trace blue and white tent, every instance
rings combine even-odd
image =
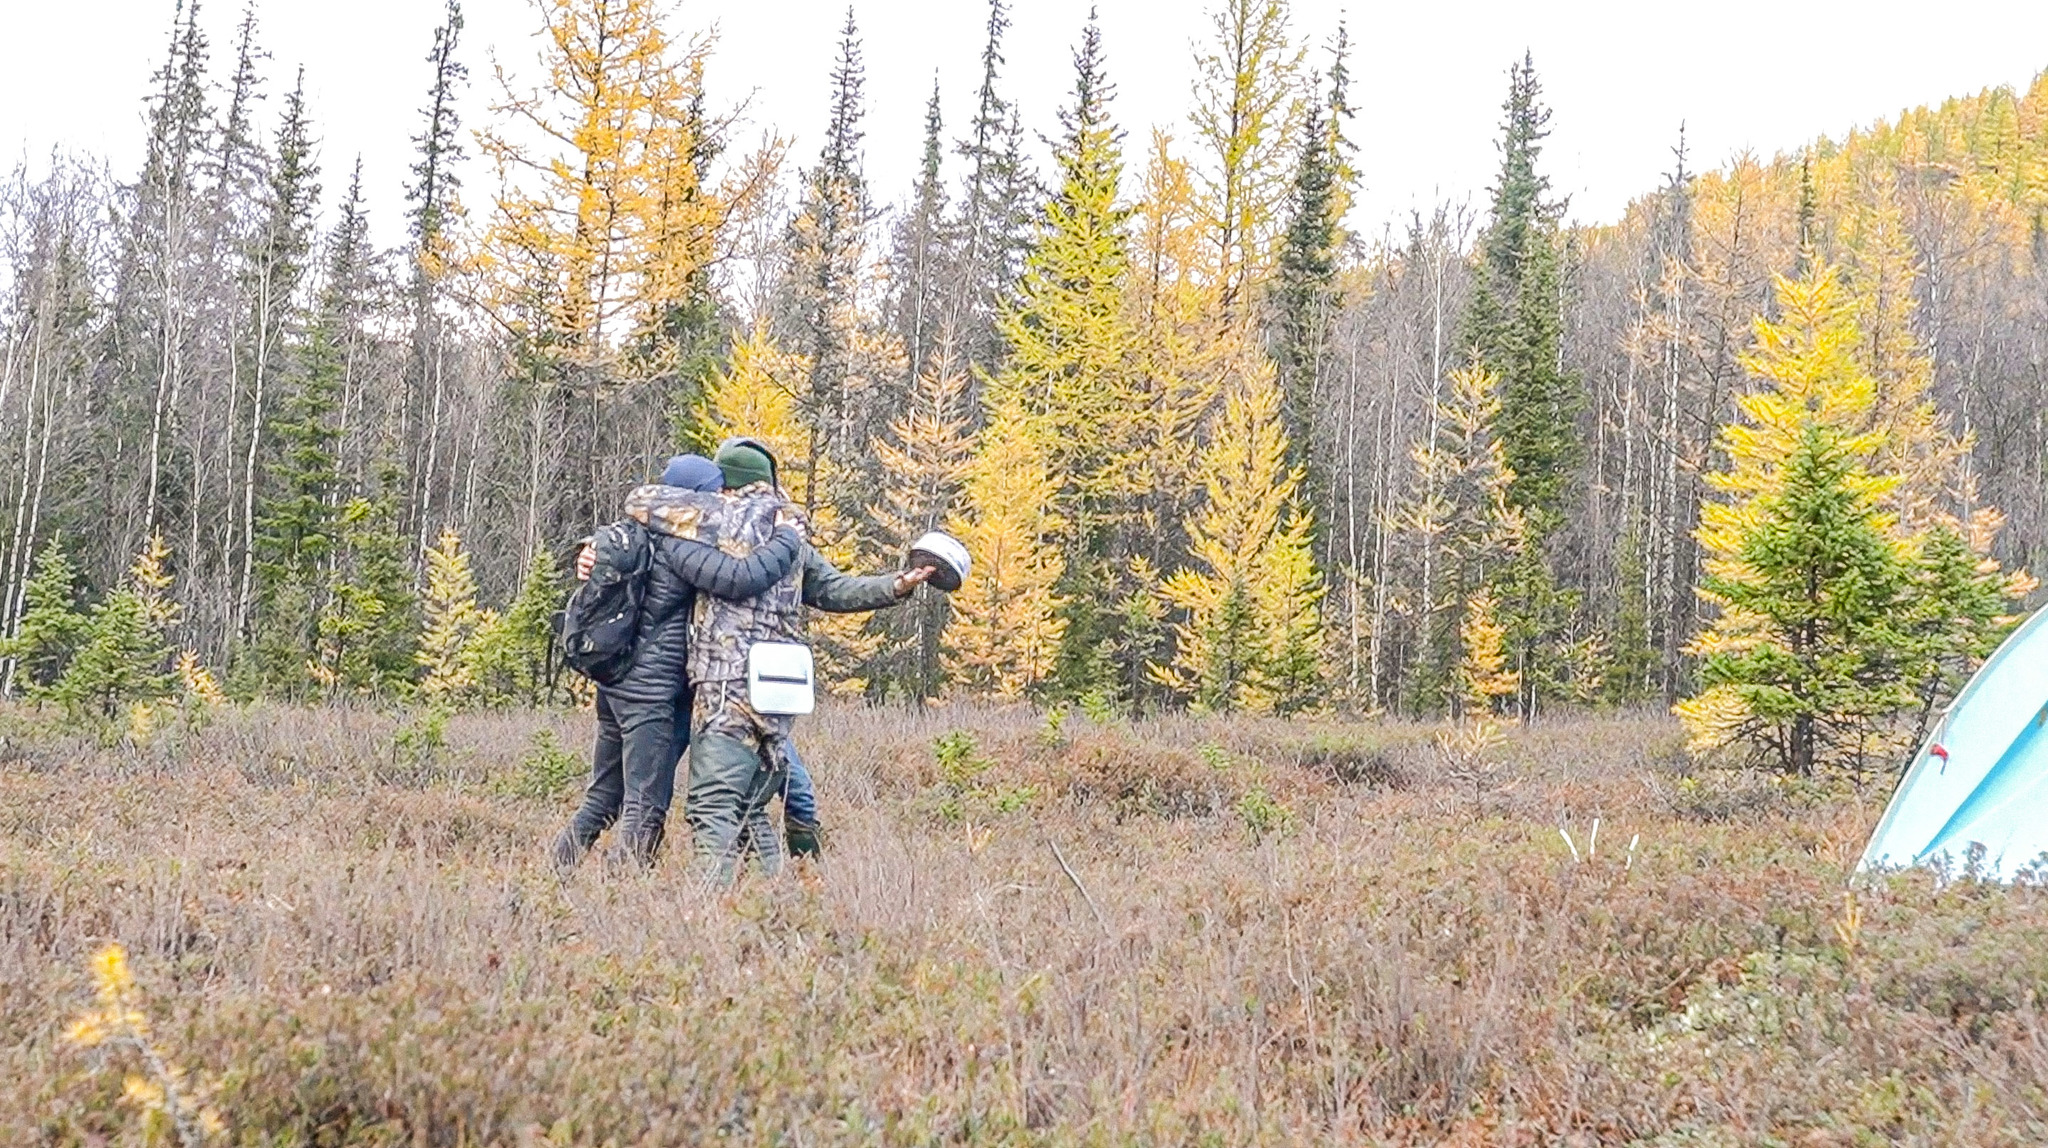
[[[1953,701],[1900,784],[1862,857],[1859,868],[1894,868],[1933,862],[1963,868],[1971,854],[1982,849],[1982,875],[2008,881],[2048,852],[2048,609],[2038,611],[2005,641]]]

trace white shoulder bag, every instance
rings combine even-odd
[[[799,715],[813,713],[815,702],[813,651],[805,644],[773,642],[755,642],[748,651],[748,702],[755,711],[764,715]]]

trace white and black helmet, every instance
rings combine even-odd
[[[971,573],[971,558],[965,546],[957,539],[946,533],[934,531],[923,535],[914,542],[909,553],[910,568],[929,566],[935,571],[929,580],[930,584],[948,593],[957,592]]]

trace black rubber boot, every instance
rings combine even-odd
[[[557,874],[566,877],[577,865],[587,850],[579,840],[574,826],[570,826],[557,835],[550,848],[550,863]]]

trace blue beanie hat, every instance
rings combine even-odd
[[[721,490],[724,484],[723,475],[719,467],[710,460],[696,454],[683,454],[670,459],[661,477],[661,485],[701,492],[716,492]]]

